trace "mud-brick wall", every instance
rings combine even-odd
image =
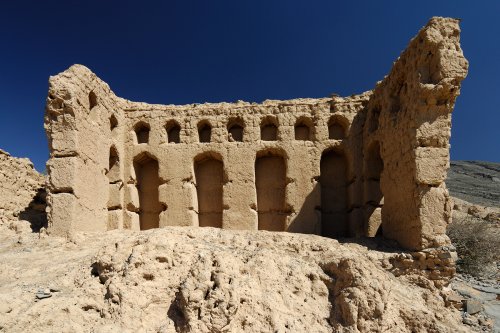
[[[259,104],[245,102],[178,106],[163,106],[132,102],[116,97],[105,83],[84,66],[76,65],[51,79],[45,121],[52,156],[48,162],[49,180],[49,229],[56,234],[66,234],[72,231],[101,231],[115,229],[144,229],[174,225],[208,226],[238,229],[259,229],[313,233],[334,237],[362,235],[363,216],[359,214],[362,196],[362,138],[363,110],[370,94],[342,98],[302,99],[287,101],[269,101]],[[207,139],[205,129],[210,131]]]
[[[451,124],[451,113],[460,90],[460,83],[466,76],[468,64],[462,53],[459,42],[460,31],[457,19],[433,18],[411,42],[395,63],[389,75],[378,84],[369,102],[368,117],[365,128],[365,157],[367,164],[376,165],[372,148],[379,152],[383,169],[380,176],[381,190],[379,207],[375,211],[373,221],[367,227],[376,222],[376,216],[381,216],[384,236],[397,240],[402,246],[412,249],[445,246],[449,241],[445,234],[446,225],[451,221],[451,207],[448,192],[444,183],[449,165],[449,143]],[[365,174],[365,182],[370,183],[374,178],[369,169]]]
[[[271,100],[262,104],[213,104],[179,107],[164,107],[128,102],[123,113],[127,116],[124,165],[126,184],[123,207],[126,207],[125,227],[140,230],[141,199],[148,200],[140,193],[150,193],[150,187],[159,186],[159,201],[151,205],[152,212],[159,215],[159,220],[152,223],[159,226],[176,225],[212,226],[233,229],[288,231],[346,236],[359,233],[358,226],[350,223],[352,208],[360,205],[356,198],[362,196],[355,192],[362,190],[359,181],[361,177],[358,149],[361,145],[362,133],[361,123],[357,118],[359,110],[364,107],[368,94],[345,99],[314,99],[276,102]],[[158,180],[144,180],[145,187],[141,189],[141,179],[145,169],[155,172],[154,161],[158,164]],[[322,172],[333,177],[333,184],[327,185],[322,195],[320,181]],[[172,124],[177,125],[179,134],[177,142],[169,142],[168,134]],[[276,132],[274,138],[266,137],[268,124],[274,124]],[[210,127],[210,139],[205,143],[202,132],[204,127]],[[236,123],[242,129],[235,140],[231,127]],[[147,143],[139,133],[147,131]],[[360,226],[364,221],[357,221]]]
[[[49,164],[49,227],[58,235],[80,230],[143,229],[172,225],[187,226],[207,226],[237,229],[259,229],[314,233],[330,237],[382,235],[396,240],[404,247],[416,250],[448,244],[445,229],[451,217],[449,198],[444,182],[449,162],[449,142],[452,110],[468,65],[460,49],[458,20],[434,17],[410,43],[387,76],[370,92],[345,98],[298,99],[287,101],[266,101],[261,104],[243,102],[176,106],[153,105],[128,101],[115,96],[108,86],[85,67],[76,65],[51,79],[45,121],[51,152]]]
[[[112,132],[110,124],[110,116],[121,118],[121,112],[116,108],[109,87],[83,66],[75,65],[66,71],[50,79],[45,118],[45,127],[49,141],[50,157],[47,166],[49,177],[48,214],[50,231],[63,235],[75,230],[86,231],[107,231],[108,217],[109,181],[108,176],[110,147],[114,144],[118,151],[123,150],[118,131]]]
[[[0,222],[3,216],[7,220],[17,218],[27,220],[33,223],[36,222],[41,226],[46,221],[41,221],[45,216],[45,177],[36,171],[30,160],[25,158],[15,158],[8,153],[0,149]],[[35,216],[39,221],[32,221]]]

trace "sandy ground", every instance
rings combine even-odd
[[[468,332],[470,328],[463,325],[460,311],[445,306],[440,292],[421,279],[418,286],[403,276],[397,278],[388,271],[388,253],[373,251],[357,244],[344,244],[318,236],[282,233],[234,231],[206,228],[166,228],[137,233],[116,231],[100,234],[79,234],[69,240],[29,232],[20,222],[12,229],[0,224],[0,332],[288,332]]]

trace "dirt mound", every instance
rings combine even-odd
[[[6,229],[5,224],[0,232],[0,331],[123,332],[145,331],[150,332],[372,332],[380,331],[401,332],[448,332],[465,331],[458,311],[445,307],[439,291],[421,276],[418,287],[405,276],[396,277],[388,271],[392,254],[368,250],[357,244],[340,244],[335,240],[309,235],[282,233],[235,231],[206,228],[166,228],[137,233],[118,231],[77,235],[70,241],[42,234],[22,233],[23,228]]]
[[[13,157],[8,153],[0,149],[0,224],[5,221],[16,218],[27,220],[31,223],[33,229],[38,229],[46,224],[45,204],[45,177],[36,171],[31,161],[26,158],[17,158]]]

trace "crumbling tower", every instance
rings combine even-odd
[[[117,97],[105,83],[84,66],[76,65],[51,78],[45,120],[51,155],[48,163],[49,177],[49,228],[54,234],[64,235],[74,231],[103,231],[119,228],[136,230],[168,226],[207,226],[231,229],[269,230],[313,233],[335,238],[383,234],[409,249],[436,247],[449,243],[444,231],[451,218],[451,204],[444,182],[449,164],[449,143],[452,111],[468,66],[459,44],[459,25],[456,19],[435,17],[422,29],[396,61],[391,71],[372,91],[345,98],[338,97],[281,101],[268,100],[260,104],[243,102],[182,105],[155,105],[133,102]]]

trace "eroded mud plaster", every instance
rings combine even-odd
[[[460,31],[457,19],[433,18],[417,35],[397,60],[389,74],[371,91],[348,97],[308,98],[283,101],[267,100],[260,104],[243,102],[182,105],[155,105],[130,101],[117,97],[106,84],[84,66],[76,65],[51,78],[44,125],[50,142],[51,157],[48,163],[49,179],[49,228],[53,233],[63,235],[75,231],[103,231],[120,228],[135,230],[168,226],[212,226],[230,229],[270,230],[321,234],[329,237],[374,236],[378,233],[397,241],[406,248],[419,249],[446,245],[445,228],[451,217],[450,199],[444,183],[449,163],[449,143],[452,111],[468,66],[459,44]]]

